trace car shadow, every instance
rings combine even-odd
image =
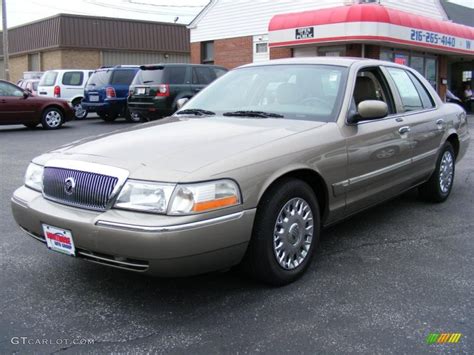
[[[178,298],[182,300],[193,299],[195,303],[197,298],[203,300],[209,297],[222,297],[226,295],[230,296],[236,293],[261,293],[272,292],[275,288],[258,282],[251,279],[237,267],[225,272],[218,272],[197,276],[181,278],[159,278],[112,268],[88,262],[76,271],[83,278],[87,278],[89,285],[93,284],[111,295],[125,299],[136,294],[140,294],[144,301],[159,303],[175,302]],[[291,289],[300,287],[302,283],[308,282],[311,275],[323,263],[327,263],[326,257],[342,252],[347,248],[356,247],[361,244],[370,243],[375,244],[380,242],[378,235],[372,233],[374,220],[380,221],[388,220],[395,224],[398,219],[404,219],[410,210],[418,208],[424,203],[419,200],[417,191],[409,191],[401,196],[358,214],[338,224],[324,230],[317,250],[307,274],[301,280],[280,289]],[[394,218],[394,210],[403,211],[401,216]],[[87,262],[79,259],[78,264]],[[363,235],[363,240],[358,239],[359,235]],[[156,299],[156,295],[160,296]]]

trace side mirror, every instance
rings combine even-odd
[[[31,92],[29,89],[25,89],[23,92],[23,96],[25,100],[26,99],[30,96],[31,96],[32,93]]]
[[[189,98],[182,98],[178,100],[177,101],[177,110],[180,110],[189,100]]]
[[[357,113],[352,115],[349,119],[349,123],[356,123],[360,121],[378,119],[386,117],[388,114],[388,107],[386,103],[382,101],[374,100],[366,100],[359,103],[357,107]]]

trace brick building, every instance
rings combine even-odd
[[[472,82],[472,72],[474,68],[474,34],[472,9],[464,8],[466,23],[456,24],[458,17],[451,19],[445,0],[420,0],[416,1],[384,0],[342,0],[296,1],[284,0],[271,2],[259,0],[232,1],[228,0],[212,0],[188,27],[191,32],[191,62],[196,63],[213,63],[231,68],[248,63],[271,59],[310,56],[350,56],[374,58],[398,62],[415,68],[427,78],[443,97],[448,87],[457,93],[465,82]]]
[[[26,71],[43,71],[53,69],[94,69],[102,66],[124,64],[142,64],[164,62],[189,62],[190,58],[189,31],[184,25],[143,21],[59,14],[59,15],[9,29],[9,55],[10,81],[18,81]],[[0,34],[0,77],[3,73],[2,37]]]

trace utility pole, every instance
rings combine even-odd
[[[2,0],[2,18],[3,40],[3,52],[4,72],[4,76],[5,80],[9,81],[10,80],[9,69],[9,57],[8,38],[7,17],[7,15],[6,0]]]

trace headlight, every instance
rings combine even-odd
[[[236,183],[231,180],[221,180],[217,181],[195,184],[177,185],[170,204],[169,215],[185,215],[205,212],[237,205],[241,203],[240,191]]]
[[[43,177],[44,167],[33,163],[30,163],[27,169],[25,176],[25,185],[30,188],[40,192],[42,192],[43,188]]]
[[[175,187],[175,184],[168,184],[129,180],[123,187],[115,204],[115,207],[119,208],[142,211],[156,213],[164,214],[167,212],[169,201]]]

